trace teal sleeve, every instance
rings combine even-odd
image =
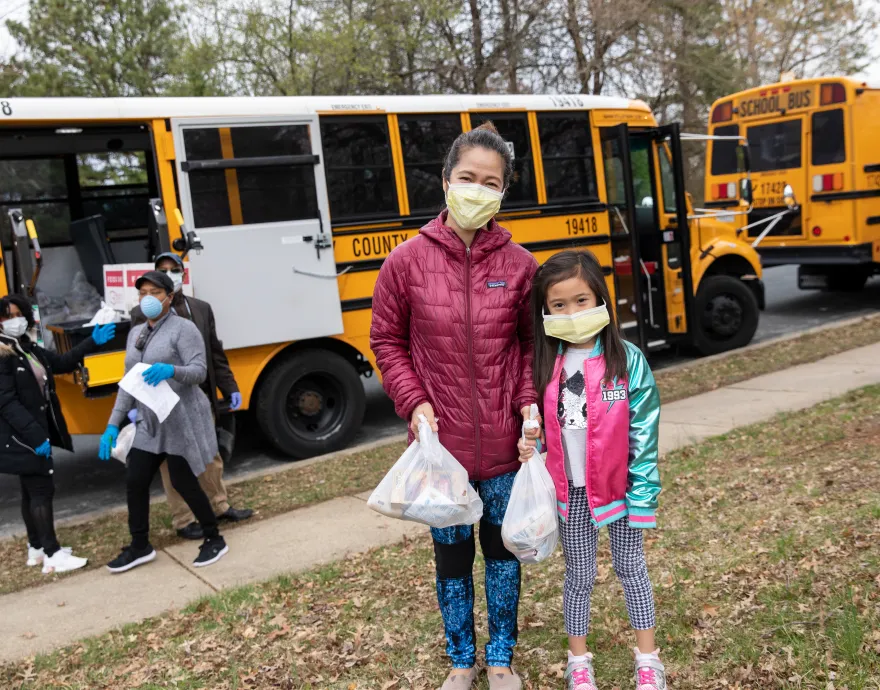
[[[634,527],[655,527],[654,514],[658,504],[658,496],[661,490],[660,477],[658,468],[660,407],[660,400],[654,377],[644,356],[634,345],[626,343],[627,350],[630,405],[629,453],[628,469],[629,487],[626,496],[626,502],[630,517],[630,524]]]

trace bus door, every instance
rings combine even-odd
[[[807,184],[807,169],[805,155],[805,119],[803,116],[746,124],[745,133],[748,143],[753,191],[753,208],[748,217],[748,238],[754,242],[767,230],[768,224],[761,222],[788,209],[784,193],[785,186],[790,184],[796,199],[805,200],[810,196]],[[805,220],[802,216],[804,206],[782,216],[756,247],[759,253],[768,245],[803,238]],[[774,255],[762,255],[762,261],[765,266],[775,265]]]
[[[678,125],[634,130],[623,124],[603,131],[602,136],[612,229],[612,243],[618,318],[625,337],[646,352],[668,343],[670,334],[687,332],[686,308],[692,301],[688,229]],[[668,178],[669,190],[659,182],[658,174]],[[658,160],[658,154],[667,157],[662,165]],[[671,150],[671,159],[664,149],[667,144]]]
[[[196,234],[204,250],[190,254],[195,296],[211,302],[225,347],[236,348],[341,334],[343,329],[318,120],[314,115],[286,117],[173,119],[172,124],[182,213],[189,232]]]

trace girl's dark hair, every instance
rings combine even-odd
[[[546,335],[543,326],[543,315],[546,308],[546,295],[552,285],[577,276],[583,279],[601,302],[608,307],[610,323],[600,334],[606,364],[605,375],[607,379],[623,379],[627,374],[626,350],[617,326],[616,316],[601,266],[595,256],[587,251],[567,250],[554,255],[539,268],[533,281],[531,296],[534,329],[535,351],[533,366],[533,380],[537,391],[542,397],[552,377],[556,359],[559,350],[560,340]]]
[[[507,145],[491,121],[487,121],[475,129],[460,134],[453,143],[445,159],[442,174],[445,181],[450,182],[452,171],[459,163],[463,153],[474,148],[482,148],[496,152],[500,155],[504,163],[504,173],[503,184],[505,191],[508,187],[514,173],[513,158]]]
[[[25,296],[18,294],[11,294],[0,299],[0,317],[5,318],[10,318],[10,305],[15,305],[20,310],[21,314],[27,321],[28,329],[34,328],[35,324],[32,305],[31,301]]]

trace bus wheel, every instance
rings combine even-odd
[[[854,292],[859,292],[864,288],[869,276],[869,271],[858,267],[836,267],[828,271],[827,283],[829,291]]]
[[[750,342],[757,330],[759,309],[754,293],[741,279],[725,275],[718,275],[705,278],[700,285],[696,298],[694,344],[698,351],[704,355],[715,354],[744,346]]]
[[[256,416],[263,433],[281,451],[295,458],[300,459],[331,452],[344,447],[351,441],[362,424],[365,408],[365,394],[362,382],[354,366],[339,354],[324,350],[307,350],[293,353],[278,362],[267,374],[257,393]]]

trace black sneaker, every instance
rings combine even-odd
[[[193,563],[193,567],[203,567],[211,565],[215,563],[223,557],[229,550],[222,535],[215,537],[206,539],[200,548],[200,553]]]
[[[118,557],[107,564],[107,569],[112,573],[122,573],[149,562],[155,560],[156,553],[153,547],[149,545],[144,550],[137,550],[131,545],[123,547],[121,554]]]
[[[200,540],[204,539],[204,534],[201,525],[197,522],[191,522],[183,528],[177,530],[177,535],[183,539],[194,540]]]
[[[228,510],[217,517],[220,520],[232,522],[238,522],[246,520],[252,517],[255,512],[251,509],[241,509],[230,507]]]

